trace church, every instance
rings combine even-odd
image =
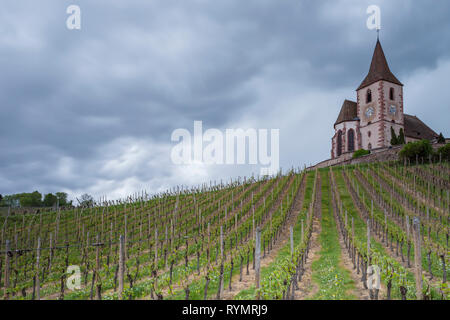
[[[332,139],[331,159],[335,159],[341,157],[350,158],[355,150],[364,149],[370,151],[387,148],[391,145],[391,128],[399,135],[402,128],[406,142],[415,141],[423,139],[434,140],[439,136],[418,118],[404,113],[403,94],[403,85],[390,70],[379,39],[376,44],[368,74],[356,90],[356,101],[345,100],[334,125],[335,133]]]

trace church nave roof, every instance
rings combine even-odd
[[[424,139],[431,140],[438,137],[438,134],[435,132],[422,121],[415,116],[404,114],[404,126],[405,136],[418,139]]]
[[[347,121],[352,121],[359,120],[357,117],[357,103],[346,99],[343,104],[341,108],[341,110],[335,124],[336,125],[342,122]]]

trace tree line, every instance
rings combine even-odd
[[[40,192],[36,191],[29,193],[20,193],[2,196],[0,194],[0,206],[3,207],[53,207],[55,206],[64,207],[73,206],[72,200],[68,201],[68,194],[64,192],[48,193],[43,196]]]

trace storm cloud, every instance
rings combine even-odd
[[[202,120],[205,128],[280,128],[280,163],[284,170],[329,158],[333,124],[344,98],[355,99],[355,90],[367,73],[377,34],[366,28],[366,8],[372,4],[380,5],[382,18],[381,42],[392,71],[404,84],[405,112],[417,115],[435,130],[449,137],[448,118],[450,95],[447,87],[450,70],[450,3],[444,0],[428,1],[380,1],[220,0],[216,1],[196,0],[179,1],[167,0],[138,1],[74,0],[70,1],[52,0],[28,1],[3,1],[0,12],[0,106],[1,114],[0,137],[0,194],[36,191],[46,192],[67,191],[72,198],[84,192],[116,198],[141,190],[156,192],[178,185],[190,185],[256,173],[260,170],[254,166],[175,166],[170,160],[171,134],[178,127],[193,131],[193,120]],[[66,9],[71,3],[81,7],[81,30],[68,30]]]

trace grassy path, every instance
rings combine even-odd
[[[321,200],[318,204],[317,209],[321,211],[321,231],[319,239],[321,248],[318,259],[312,263],[312,277],[313,281],[318,287],[318,291],[311,296],[306,297],[306,299],[323,300],[352,300],[357,298],[352,292],[356,290],[354,281],[349,270],[342,265],[341,254],[341,249],[338,232],[332,209],[331,200],[329,178],[327,171],[321,171],[320,191],[317,196],[321,196]]]
[[[314,211],[313,220],[313,228],[311,238],[311,249],[304,267],[304,273],[300,282],[299,283],[298,288],[295,292],[295,300],[302,300],[309,299],[318,292],[319,288],[318,284],[313,280],[313,274],[312,265],[318,260],[320,256],[321,244],[319,239],[322,229],[320,218],[321,216],[321,178],[319,173],[318,175],[317,188]]]
[[[342,232],[339,227],[338,210],[339,210],[337,202],[332,192],[331,199],[331,203],[330,207],[332,208],[335,222],[338,229],[339,242],[341,249],[341,265],[345,268],[350,271],[350,275],[355,285],[352,294],[355,295],[358,300],[369,300],[370,298],[369,291],[365,288],[359,268],[357,268],[356,263],[352,258],[349,250],[344,240]]]

